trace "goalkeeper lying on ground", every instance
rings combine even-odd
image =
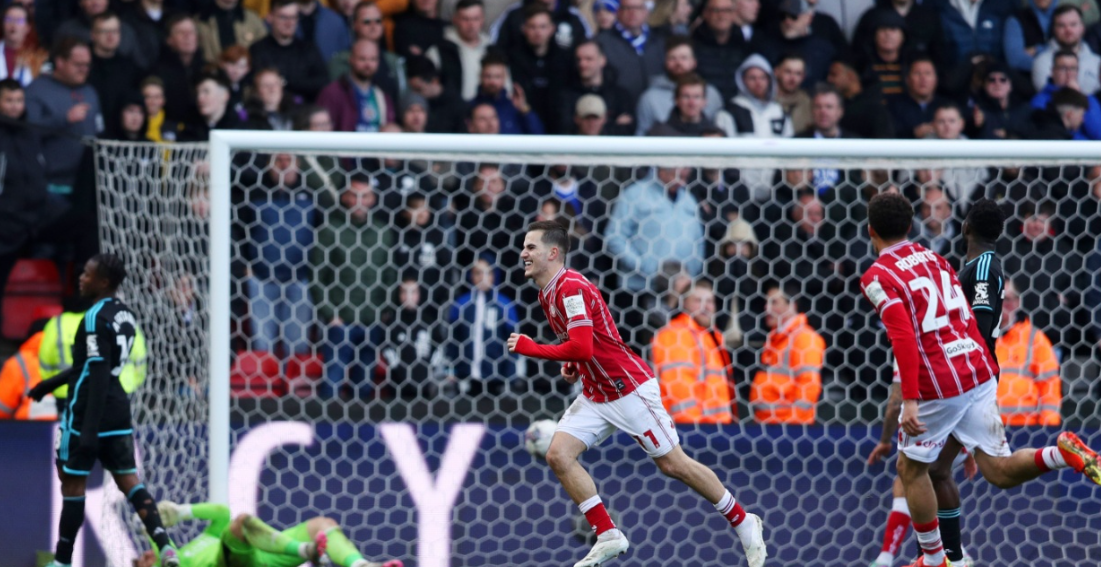
[[[391,560],[381,563],[366,561],[343,533],[335,521],[324,517],[313,518],[281,532],[248,514],[239,515],[231,521],[228,507],[219,504],[201,503],[182,505],[162,500],[157,506],[165,528],[187,520],[207,520],[211,522],[197,538],[179,548],[180,567],[295,567],[309,561],[320,565],[322,554],[339,567],[402,567],[401,560]],[[146,551],[135,563],[135,567],[153,567],[159,564],[159,557],[152,551]]]

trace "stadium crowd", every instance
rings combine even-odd
[[[4,9],[0,88],[0,145],[5,163],[0,201],[0,283],[26,254],[79,264],[96,252],[95,164],[85,138],[172,143],[206,141],[212,129],[734,137],[1101,140],[1101,17],[1096,0],[844,0],[867,6],[850,34],[815,0],[595,0],[569,1],[311,0],[10,0]],[[556,376],[556,368],[525,368],[503,345],[510,332],[539,333],[536,292],[521,279],[516,239],[530,221],[562,219],[576,241],[570,264],[597,281],[623,319],[629,343],[650,356],[660,374],[689,357],[742,390],[728,395],[754,401],[761,421],[812,422],[824,382],[863,385],[845,390],[847,396],[872,396],[890,368],[877,325],[859,297],[859,276],[874,258],[864,230],[865,202],[875,190],[899,190],[915,202],[914,238],[959,264],[963,253],[959,227],[971,201],[985,196],[1003,203],[1009,218],[1001,256],[1019,294],[1019,316],[1048,338],[1060,357],[1090,357],[1101,335],[1101,167],[884,170],[631,168],[506,165],[239,154],[236,187],[237,350],[265,352],[283,360],[317,353],[326,365],[322,396],[454,396],[511,390],[522,376]],[[171,283],[182,327],[194,320],[193,279]],[[676,341],[704,331],[710,354],[686,354]],[[204,215],[201,192],[190,215]],[[1011,334],[1029,345],[1034,333]]]

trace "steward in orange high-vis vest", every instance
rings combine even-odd
[[[996,356],[1001,370],[997,393],[1002,420],[1005,425],[1024,426],[1034,425],[1051,426],[1061,426],[1062,385],[1059,370],[1059,363],[1049,339],[1041,330],[1033,326],[1027,318],[1017,321],[1017,313],[1020,303],[1019,296],[1011,281],[1007,281],[1003,303],[1002,324],[1002,333],[996,342]]]
[[[771,328],[761,359],[763,369],[757,372],[753,380],[750,395],[750,405],[758,422],[772,424],[813,424],[815,420],[816,406],[822,390],[820,373],[824,360],[825,343],[821,336],[808,325],[806,316],[798,313],[793,302],[778,285],[767,289],[768,304],[766,317]]]
[[[40,331],[33,335],[21,346],[18,352],[7,360],[0,371],[0,419],[31,420],[57,420],[56,404],[53,396],[47,396],[40,402],[36,402],[29,397],[28,392],[41,381],[37,352],[44,333]]]
[[[684,312],[658,331],[652,342],[652,359],[659,382],[663,404],[676,423],[731,423],[737,420],[732,410],[732,396],[728,378],[729,356],[723,347],[722,334],[714,327],[715,297],[709,282],[697,282],[685,294],[682,305]]]

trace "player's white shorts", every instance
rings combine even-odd
[[[679,445],[679,437],[673,425],[673,421],[661,402],[659,386],[656,379],[651,379],[629,394],[617,400],[601,403],[594,402],[582,395],[576,398],[558,423],[556,432],[564,432],[580,440],[589,448],[598,445],[618,429],[630,434],[644,449],[651,458],[662,457]]]
[[[927,431],[921,435],[912,437],[900,431],[899,450],[909,458],[919,462],[930,463],[935,462],[950,434],[970,453],[980,450],[990,456],[1004,457],[1011,454],[1006,438],[997,403],[997,381],[992,379],[979,386],[959,396],[944,399],[926,400],[918,402],[918,419],[925,424]]]

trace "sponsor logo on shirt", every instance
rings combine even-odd
[[[975,287],[975,294],[974,305],[989,305],[990,303],[988,288],[988,282],[978,282]]]
[[[967,338],[951,342],[944,345],[944,350],[947,357],[950,358],[969,353],[979,348],[979,346],[974,340]]]
[[[586,309],[583,296],[579,293],[577,295],[566,297],[563,301],[568,320],[576,316],[582,316],[586,315]]]
[[[88,357],[93,357],[100,356],[98,345],[95,334],[91,334],[86,336],[87,354]]]

